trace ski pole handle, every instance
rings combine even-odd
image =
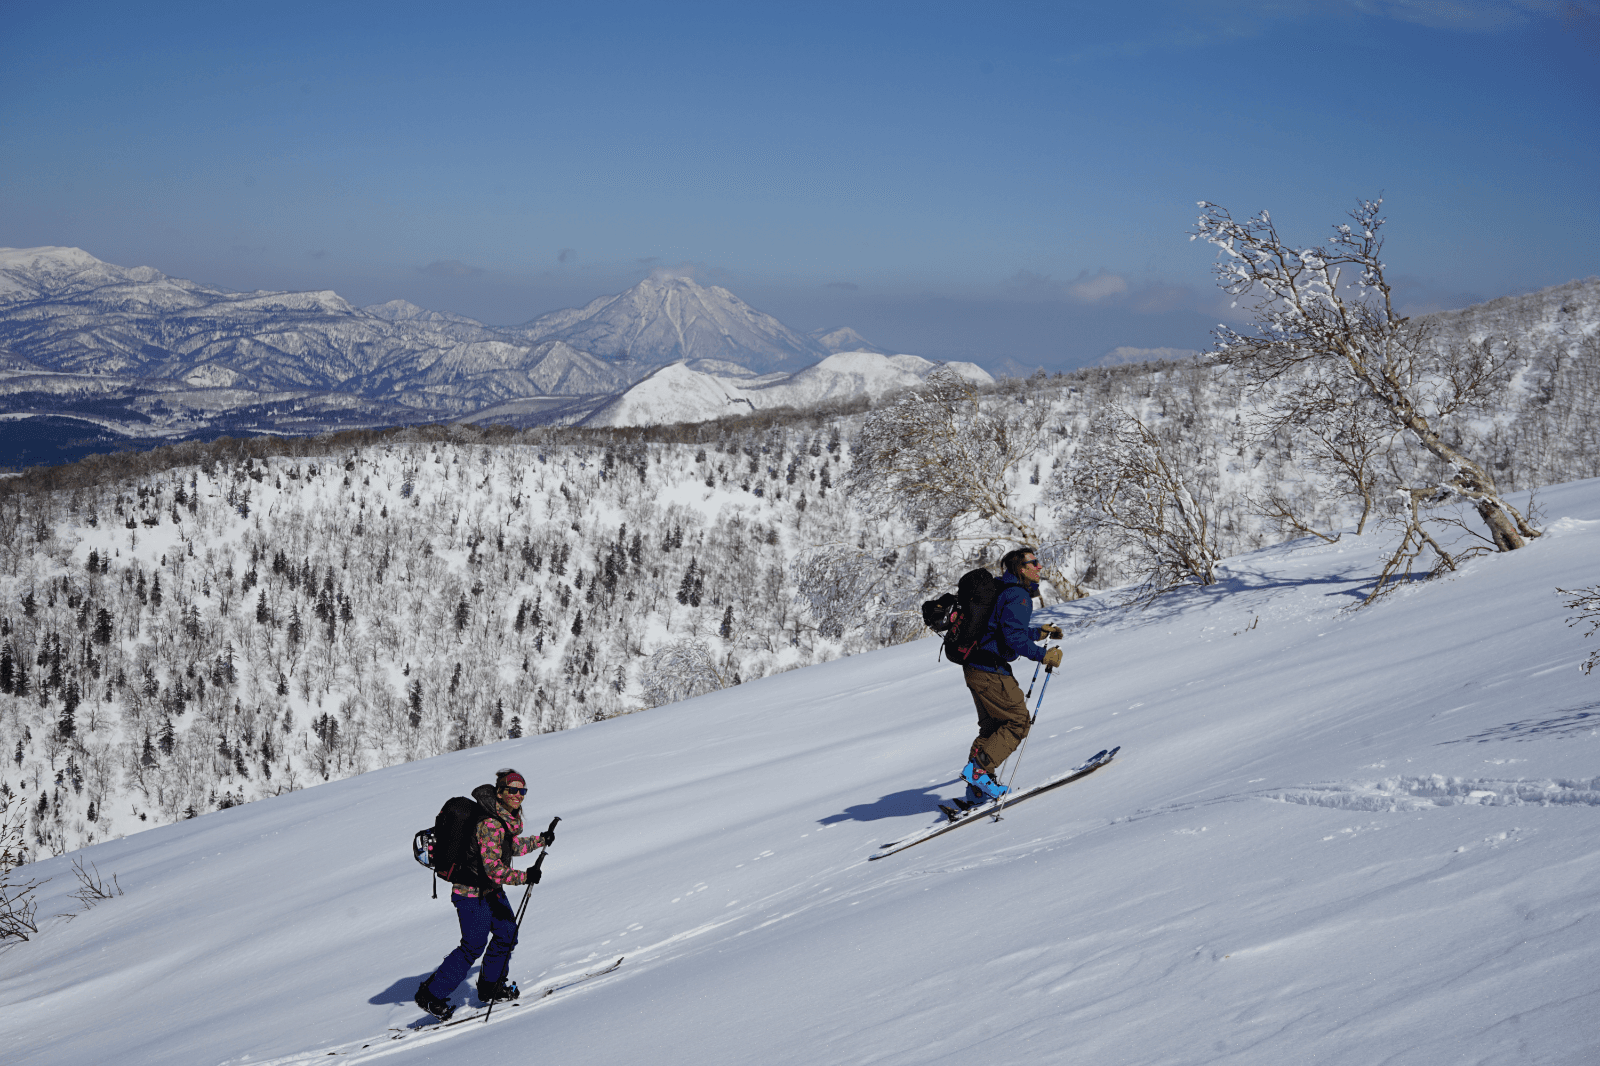
[[[539,871],[546,855],[549,844],[546,844],[541,847],[540,854],[531,870],[535,872]],[[558,816],[553,818],[546,831],[547,835],[553,832],[561,818]]]

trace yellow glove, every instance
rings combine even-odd
[[[1062,648],[1058,647],[1051,647],[1044,652],[1043,663],[1047,670],[1052,670],[1062,664],[1063,658]]]
[[[1064,638],[1064,633],[1062,629],[1056,625],[1047,623],[1038,627],[1041,635],[1041,639],[1046,638],[1058,640]]]

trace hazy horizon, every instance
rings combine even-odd
[[[397,298],[504,326],[625,289],[662,265],[689,270],[800,330],[851,326],[876,345],[935,358],[1070,369],[1118,347],[1202,349],[1229,307],[1210,281],[1211,247],[1186,240],[1201,198],[1246,215],[1267,207],[1296,243],[1316,243],[1360,197],[1386,196],[1391,273],[1406,311],[1447,309],[1600,273],[1600,216],[1593,187],[1600,7],[1593,3],[1350,0],[1321,4],[1258,0],[1217,11],[1164,2],[1118,11],[1017,5],[979,12],[958,5],[612,6],[603,19],[550,6],[475,4],[446,13],[418,5],[228,9],[71,3],[12,12],[20,48],[1,72],[0,246],[76,245],[105,260],[233,289],[332,289],[360,306]]]

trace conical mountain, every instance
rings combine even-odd
[[[715,359],[736,363],[760,372],[779,370],[793,372],[830,353],[810,337],[786,327],[774,317],[750,307],[731,292],[718,286],[702,286],[686,276],[658,273],[619,295],[598,298],[584,307],[553,312],[531,321],[515,331],[534,340],[559,339],[578,349],[609,360],[626,360],[650,365],[697,359]]]

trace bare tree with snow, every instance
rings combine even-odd
[[[1056,470],[1049,493],[1074,544],[1083,554],[1123,554],[1140,585],[1134,599],[1145,601],[1182,584],[1212,585],[1216,580],[1216,567],[1221,554],[1216,504],[1215,449],[1209,442],[1162,433],[1126,408],[1107,404],[1096,417],[1076,452]]]
[[[1471,505],[1488,529],[1488,542],[1498,551],[1515,550],[1540,533],[1502,497],[1486,467],[1468,453],[1473,433],[1463,417],[1486,408],[1505,389],[1514,366],[1515,350],[1483,343],[1437,344],[1425,328],[1396,313],[1382,259],[1382,200],[1362,201],[1326,246],[1295,248],[1279,236],[1267,211],[1241,222],[1219,205],[1205,202],[1192,239],[1203,238],[1221,251],[1215,270],[1220,287],[1238,300],[1252,300],[1256,332],[1249,336],[1219,325],[1215,361],[1238,371],[1265,400],[1271,421],[1330,433],[1351,416],[1351,404],[1366,403],[1393,445],[1384,456],[1393,478],[1402,537],[1379,578],[1373,597],[1424,551],[1434,551],[1443,569],[1453,569],[1457,562],[1425,525],[1428,511],[1458,500]],[[1402,453],[1404,444],[1414,444],[1426,453],[1414,462]]]
[[[1013,397],[985,397],[974,385],[943,369],[867,419],[853,447],[854,459],[846,488],[853,501],[881,517],[900,515],[918,531],[921,541],[988,546],[1000,542],[1032,545],[1048,560],[1049,531],[1019,499],[1016,483],[1025,480],[1022,471],[1042,453],[1052,414],[1049,399],[1023,393]],[[1065,598],[1077,598],[1084,591],[1052,565],[1043,571],[1042,577]]]
[[[647,707],[661,706],[726,687],[727,683],[706,642],[689,639],[663,646],[652,654],[644,671],[643,696]]]
[[[1589,627],[1584,637],[1593,636],[1600,628],[1600,584],[1575,590],[1559,589],[1555,590],[1569,598],[1564,602],[1564,607],[1579,613],[1568,619],[1568,626],[1577,626],[1587,623]],[[1596,666],[1600,666],[1600,648],[1596,648],[1581,666],[1586,674],[1592,673]]]

